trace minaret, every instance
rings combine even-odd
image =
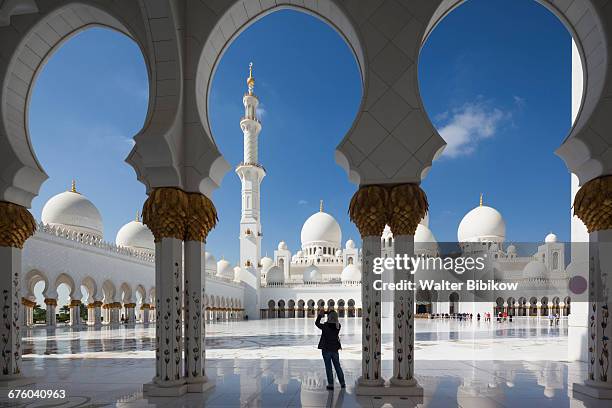
[[[259,101],[253,92],[255,83],[252,70],[253,64],[249,63],[249,76],[247,80],[248,91],[243,98],[245,112],[240,124],[244,137],[244,161],[237,166],[236,171],[241,180],[242,186],[242,207],[240,227],[240,265],[247,273],[242,280],[250,286],[254,293],[245,297],[248,303],[247,312],[250,318],[259,318],[259,295],[260,279],[258,266],[261,258],[261,241],[262,237],[260,211],[260,185],[266,174],[265,170],[258,160],[258,139],[261,128],[261,124],[256,114]]]

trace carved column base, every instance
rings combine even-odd
[[[143,393],[145,397],[178,397],[183,395],[188,392],[187,385],[183,379],[176,381],[165,381],[163,385],[159,384],[154,381],[149,383],[143,384]]]

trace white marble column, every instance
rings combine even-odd
[[[126,303],[124,306],[126,315],[125,317],[128,324],[135,324],[136,320],[135,310],[136,304],[134,303]]]
[[[141,306],[142,314],[142,321],[145,325],[146,324],[150,323],[150,305],[145,303]]]
[[[152,383],[144,384],[143,391],[147,396],[172,396],[181,395],[186,392],[185,378],[183,377],[182,346],[181,296],[182,278],[182,241],[175,238],[161,238],[156,244],[155,272],[156,276],[156,310],[158,314],[156,325],[156,373]]]
[[[188,240],[184,242],[184,263],[185,291],[184,295],[185,303],[185,369],[188,392],[202,392],[212,387],[205,374],[205,320],[202,315],[204,309],[205,281],[206,272],[204,263],[205,259],[203,242],[196,240]]]
[[[51,298],[46,298],[44,301],[46,305],[46,325],[53,328],[56,327],[57,323],[56,309],[57,307],[57,299]]]
[[[422,395],[423,391],[414,377],[414,304],[415,291],[407,289],[403,290],[395,290],[393,294],[394,334],[394,352],[393,375],[390,381],[391,385],[404,395]],[[406,255],[411,258],[414,256],[414,235],[394,235],[394,246],[395,254],[402,256]],[[414,283],[414,275],[407,271],[394,271],[394,282],[408,281]]]
[[[589,235],[590,243],[589,248],[590,268],[589,275],[589,321],[588,344],[587,378],[584,384],[574,384],[573,391],[588,395],[595,398],[612,399],[612,357],[610,353],[612,346],[612,320],[610,314],[612,295],[612,229],[592,231]]]
[[[0,325],[0,348],[2,351],[0,358],[0,384],[6,381],[13,380],[21,375],[21,359],[20,314],[21,299],[19,295],[20,289],[21,259],[22,249],[8,246],[0,246],[0,265],[2,272],[0,282],[0,307],[3,312],[0,316],[2,317],[2,321]]]
[[[70,326],[75,327],[79,327],[81,324],[80,307],[81,309],[81,300],[79,299],[72,299],[70,305]]]
[[[374,289],[373,284],[374,280],[378,279],[378,275],[374,274],[373,269],[374,258],[381,256],[381,243],[380,236],[372,235],[363,237],[362,282],[361,290],[362,298],[362,374],[358,381],[358,385],[357,394],[364,395],[377,392],[376,389],[384,385],[381,372],[381,292]]]

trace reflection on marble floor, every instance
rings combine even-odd
[[[237,407],[241,406],[268,407],[308,406],[317,407],[411,407],[416,406],[439,407],[527,407],[536,406],[609,407],[610,402],[586,399],[582,401],[572,400],[571,383],[585,379],[583,364],[562,362],[567,344],[567,328],[563,326],[550,328],[547,321],[516,321],[511,324],[460,323],[453,321],[417,321],[416,376],[426,392],[422,399],[363,397],[355,396],[354,384],[360,373],[360,320],[344,320],[342,339],[345,348],[341,355],[348,386],[346,391],[327,392],[323,365],[317,348],[318,332],[311,320],[276,320],[222,323],[208,325],[207,375],[217,386],[206,394],[190,394],[177,399],[142,399],[142,385],[153,377],[153,328],[140,326],[77,331],[65,327],[48,333],[45,329],[33,329],[24,334],[24,372],[38,382],[26,388],[66,389],[67,400],[8,400],[4,389],[0,397],[0,405],[13,406],[84,407],[95,406],[152,407]],[[383,322],[384,344],[383,376],[387,379],[392,373],[390,323]]]

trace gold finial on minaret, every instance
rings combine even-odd
[[[320,200],[320,212],[323,212],[323,200]]]
[[[483,193],[481,193],[480,196],[480,202],[479,206],[482,207],[483,205]]]
[[[255,82],[255,78],[253,76],[253,64],[251,61],[249,64],[249,78],[248,76],[247,81],[248,91],[249,95],[253,95],[254,86]]]
[[[72,182],[71,186],[71,190],[70,191],[74,193],[77,193],[76,186],[76,180],[73,179]]]

